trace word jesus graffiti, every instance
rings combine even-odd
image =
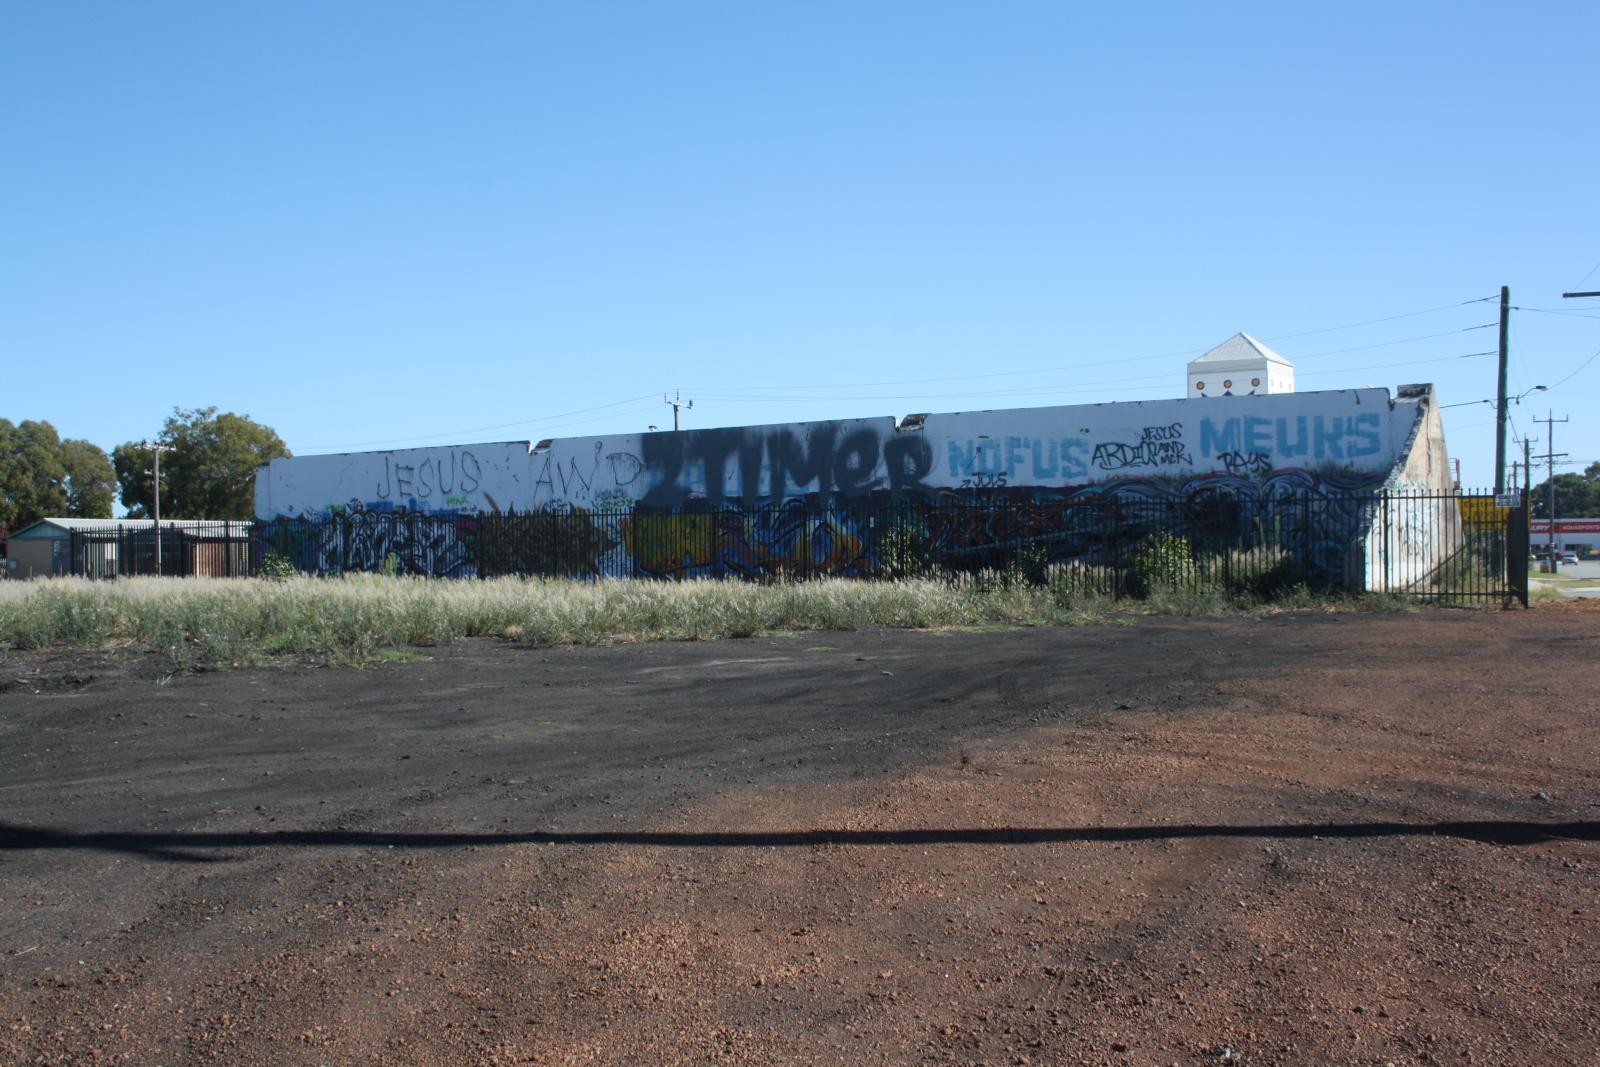
[[[1142,429],[1140,442],[1133,444],[1111,442],[1099,444],[1095,447],[1092,463],[1101,470],[1118,470],[1138,466],[1191,466],[1193,461],[1182,440],[1183,427],[1180,422],[1162,426],[1148,426]]]
[[[464,449],[451,449],[444,455],[427,457],[419,463],[400,463],[387,453],[383,458],[383,474],[375,489],[378,501],[415,499],[427,501],[436,494],[442,499],[457,494],[465,495],[477,489],[482,479],[481,465],[472,451]]]

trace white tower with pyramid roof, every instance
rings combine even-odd
[[[1250,335],[1240,332],[1189,363],[1186,398],[1294,393],[1294,368],[1291,363]]]

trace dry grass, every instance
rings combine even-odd
[[[937,629],[994,625],[1070,625],[1128,621],[1133,614],[1206,615],[1279,609],[1404,610],[1411,606],[1401,598],[1326,598],[1297,587],[1269,601],[1213,588],[1152,588],[1142,601],[1118,601],[1084,592],[1083,576],[1054,569],[1042,584],[1000,574],[938,576],[882,581],[827,579],[760,584],[731,580],[668,582],[510,578],[469,582],[361,574],[327,579],[298,576],[284,580],[132,578],[100,583],[71,578],[0,584],[0,647],[33,648],[65,645],[92,648],[131,646],[158,650],[169,657],[172,668],[257,665],[277,656],[317,655],[345,662],[370,662],[385,650],[441,644],[465,637],[492,636],[536,646],[678,639],[701,640],[816,630],[850,630],[876,626]]]
[[[1106,614],[1098,601],[1059,597],[1048,588],[981,579],[913,579],[891,582],[833,580],[764,584],[712,580],[666,583],[611,580],[584,582],[530,578],[467,582],[357,575],[334,579],[294,578],[286,581],[134,578],[102,583],[70,578],[0,585],[0,643],[21,648],[68,644],[96,647],[129,642],[166,651],[178,668],[200,662],[223,665],[253,664],[275,654],[319,654],[360,661],[383,649],[493,635],[534,645],[605,643],[619,641],[740,637],[774,632],[878,626],[932,628],[990,623],[1055,625],[1093,622]]]

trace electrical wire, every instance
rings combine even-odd
[[[1211,349],[1206,347],[1110,360],[1097,360],[1065,365],[1018,370],[913,379],[900,379],[858,383],[857,388],[869,388],[928,384],[1054,373],[1203,354]],[[1443,311],[1497,299],[1499,297],[1486,297],[1454,304],[1437,306],[1399,315],[1307,331],[1264,338],[1267,342],[1338,331]],[[1493,326],[1498,323],[1489,323],[1484,325],[1407,338],[1371,345],[1336,350],[1295,357],[1301,359],[1426,340]],[[751,386],[750,391],[770,392],[796,388],[792,386]],[[713,387],[693,387],[696,394],[714,390]]]
[[[1596,350],[1596,352],[1589,357],[1573,371],[1547,388],[1547,392],[1553,390],[1559,387],[1580,373],[1596,360],[1596,358],[1600,358],[1600,350]]]
[[[1154,375],[1077,383],[1073,387],[992,390],[978,392],[887,394],[863,396],[822,395],[804,396],[752,396],[699,393],[700,398],[711,401],[737,403],[869,401],[873,402],[912,401],[953,398],[962,399],[1022,396],[1056,396],[1099,391],[1106,387],[1131,386],[1138,388],[1154,388],[1134,383],[1169,380],[1169,374]],[[1299,377],[1308,377],[1429,364],[1495,355],[1496,351],[1491,350],[1450,356],[1305,372],[1300,372]]]
[[[634,404],[653,397],[654,393],[563,413],[505,423],[417,436],[333,445],[319,445],[306,447],[322,450],[404,444],[408,442],[427,441],[510,428],[552,419],[556,419],[619,407],[628,404]]]
[[[1574,309],[1566,309],[1519,307],[1513,310],[1525,311],[1540,314],[1547,314],[1568,317],[1573,317],[1591,319],[1600,319],[1600,315],[1595,314],[1588,310]]]
[[[867,395],[796,396],[787,392],[800,386],[762,386],[739,390],[694,390],[708,400],[743,403],[781,401],[798,403],[868,401],[893,401],[955,398],[1074,395],[1114,386],[1139,390],[1156,388],[1136,383],[1166,380],[1169,375],[1161,374],[1081,383],[1064,389],[1001,389],[976,392]],[[396,447],[538,424],[542,432],[596,422],[619,415],[639,413],[649,407],[622,412],[613,410],[652,398],[653,393],[596,406],[498,424],[399,438],[307,446],[313,452],[381,446]],[[1192,349],[1111,360],[1097,360],[1044,368],[861,383],[845,388],[864,388],[957,382],[1054,373],[1121,365],[1202,354],[1210,348]],[[1497,299],[1491,296],[1394,315],[1265,338],[1274,341],[1330,333],[1445,311]],[[1497,323],[1488,324],[1303,355],[1296,360],[1365,351],[1418,342],[1491,327]],[[1306,372],[1305,376],[1385,369],[1389,367],[1438,362],[1486,354],[1472,353],[1462,356]],[[597,418],[553,423],[549,421],[603,411],[609,414]]]
[[[1323,333],[1331,332],[1408,318],[1483,302],[1497,300],[1497,295],[1465,301],[1457,304],[1445,305],[1413,312],[1355,323],[1289,334],[1276,335],[1263,339],[1271,341],[1283,340]]]
[[[1353,352],[1364,351],[1420,341],[1434,339],[1496,326],[1497,322],[1426,335],[1421,335],[1384,342],[1302,355],[1296,357],[1297,361],[1309,358]]]
[[[1600,262],[1597,262],[1578,282],[1571,286],[1571,290],[1578,290],[1592,276],[1598,271],[1600,271]]]
[[[1346,367],[1306,372],[1297,372],[1297,377],[1311,377],[1332,374],[1343,374],[1369,370],[1383,370],[1393,368],[1447,362],[1463,359],[1495,355],[1497,351],[1491,350],[1460,355],[1355,367]]]

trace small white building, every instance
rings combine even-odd
[[[1240,332],[1189,363],[1186,397],[1190,398],[1294,393],[1294,366],[1283,357],[1246,333]]]

